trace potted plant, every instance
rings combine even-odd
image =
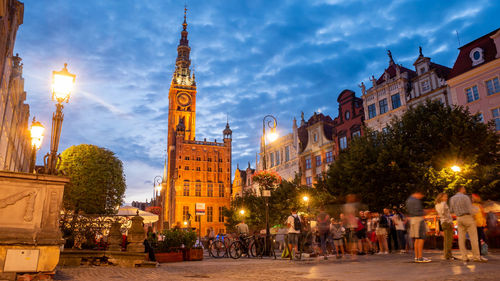
[[[174,262],[178,262],[183,261],[183,254],[181,250],[181,247],[183,243],[183,231],[179,230],[165,230],[162,234],[163,240],[159,241],[156,249],[155,250],[155,258],[157,262],[161,263]]]
[[[183,246],[184,244],[183,253],[183,259],[186,261],[198,261],[203,259],[203,248],[199,246],[195,246],[196,239],[196,235],[195,231],[191,230],[186,230],[183,234]]]

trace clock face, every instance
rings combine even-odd
[[[184,107],[190,105],[191,103],[191,99],[189,95],[189,94],[183,92],[177,95],[177,102],[179,105]]]

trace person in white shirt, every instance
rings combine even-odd
[[[448,195],[445,193],[441,193],[436,197],[435,204],[436,202],[435,208],[440,220],[441,229],[444,235],[443,240],[443,258],[447,260],[453,260],[455,259],[452,255],[451,249],[452,251],[453,233],[453,220],[451,216],[448,204],[447,205]]]
[[[240,235],[247,235],[249,234],[249,230],[248,226],[243,219],[236,227],[237,229],[237,233]]]

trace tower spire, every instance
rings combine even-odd
[[[187,28],[187,6],[185,3],[184,8],[184,19],[183,26],[183,30],[186,30]]]
[[[181,32],[181,37],[177,49],[178,55],[176,61],[176,68],[174,74],[173,83],[181,85],[187,85],[191,86],[195,85],[194,79],[191,75],[190,64],[191,64],[190,55],[190,50],[188,36],[187,25],[187,7],[185,4],[184,13],[184,20],[182,24],[183,28]]]

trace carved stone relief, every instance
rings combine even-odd
[[[11,195],[2,199],[0,199],[0,209],[6,208],[7,206],[12,205],[26,197],[28,197],[27,204],[24,217],[24,221],[27,222],[31,222],[33,219],[33,215],[36,196],[37,195],[36,191],[31,191],[27,190],[22,192]]]

